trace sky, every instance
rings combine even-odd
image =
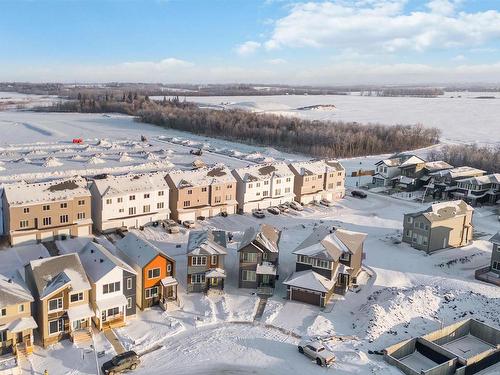
[[[500,0],[341,0],[319,1],[249,0],[0,0],[0,81],[69,82],[239,83],[336,85],[352,84],[479,83],[500,83]]]

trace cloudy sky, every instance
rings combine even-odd
[[[500,0],[341,0],[319,1],[253,0],[81,0],[0,0],[0,81],[102,82],[107,81],[189,83],[216,83],[239,82],[305,84],[407,83],[489,82],[500,83]]]

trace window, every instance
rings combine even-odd
[[[311,264],[311,259],[309,257],[302,255],[298,255],[298,262],[301,263],[307,264]]]
[[[61,209],[66,209],[68,206],[66,202],[65,203],[61,203],[60,206]]]
[[[53,320],[54,321],[49,321],[49,334],[51,335],[56,334],[60,332],[63,332],[64,328],[64,320],[62,317],[61,319]]]
[[[133,298],[129,297],[127,299],[127,309],[131,309],[132,307],[132,299]]]
[[[83,206],[81,205],[85,205],[85,201],[83,200],[79,200],[78,203],[78,205]]]
[[[62,310],[63,306],[63,298],[61,297],[53,299],[52,299],[48,301],[48,309],[49,311],[53,311]]]
[[[207,264],[207,257],[205,256],[193,256],[192,259],[192,266],[203,266]]]
[[[413,222],[413,218],[412,217],[408,217],[407,220],[408,223],[412,223]]]
[[[256,196],[260,196],[260,194],[262,193],[258,192],[257,191]]]
[[[60,223],[67,223],[69,222],[69,218],[67,214],[65,215],[61,215],[60,218]]]
[[[262,194],[264,197],[268,196],[269,192],[266,190],[267,191],[263,191]]]
[[[281,179],[277,179],[276,182],[276,184],[281,184]]]
[[[163,209],[164,207],[164,202],[161,202],[157,203],[157,209]]]
[[[334,185],[333,183],[329,183],[328,185],[328,189],[332,189]]]
[[[492,269],[500,271],[500,262],[494,261],[492,265]]]
[[[164,196],[164,191],[158,191],[158,196]]]
[[[215,186],[215,191],[220,191],[221,187],[219,186]]]
[[[150,198],[150,194],[149,193],[145,193],[147,194],[144,194],[144,199],[146,199]]]
[[[256,187],[260,187],[260,183],[256,183]]]
[[[25,213],[25,214],[30,212],[30,209],[28,208],[23,208],[23,213]]]
[[[341,254],[340,259],[343,260],[347,261],[350,260],[350,254],[345,252]]]
[[[116,292],[120,291],[121,287],[120,286],[120,282],[113,282],[115,283],[104,284],[103,287],[103,294],[107,294]]]
[[[135,200],[135,195],[130,195],[129,198],[130,202],[131,201]]]
[[[119,208],[118,212],[119,210],[119,213],[124,213],[124,208]]]
[[[281,193],[281,189],[275,189],[275,195],[280,195]]]
[[[167,271],[169,274],[172,270],[172,266],[173,265],[169,264],[167,266]]]
[[[127,290],[131,290],[133,286],[133,279],[131,278],[127,278],[126,283]]]
[[[43,218],[43,224],[44,226],[51,225],[51,217],[45,217],[47,218]]]
[[[268,253],[266,252],[265,251],[262,255],[262,259],[265,260],[269,259],[268,258]]]
[[[319,268],[328,269],[330,269],[329,264],[329,262],[325,260],[320,260],[316,259],[315,266]]]
[[[143,213],[149,213],[150,211],[150,205],[144,205],[143,208]]]
[[[21,220],[20,223],[20,228],[27,228],[29,225],[29,221],[27,220]]]
[[[215,203],[221,203],[221,197],[220,196],[216,196],[214,199]]]
[[[247,270],[243,270],[242,273],[242,281],[246,281],[255,282],[256,280],[256,272],[254,271]]]
[[[289,177],[287,177],[286,180],[286,182],[291,182],[291,178]]]
[[[253,263],[257,261],[257,253],[243,252],[242,251],[241,258],[243,262],[249,262]]]
[[[158,297],[158,287],[156,286],[154,287],[145,289],[145,297],[146,299],[150,299],[153,298]]]
[[[192,190],[190,188],[188,191],[187,189],[187,194],[190,195],[192,194]]]
[[[83,301],[84,297],[82,292],[78,292],[80,293],[75,293],[70,295],[70,302],[73,303],[80,301]]]
[[[107,314],[108,318],[110,316],[114,316],[119,314],[119,308],[117,307],[113,307],[115,308],[111,308],[107,310]]]
[[[285,193],[290,193],[290,187],[286,187],[285,189]]]
[[[183,203],[183,207],[189,207],[190,205],[190,201],[184,201]]]
[[[212,265],[216,265],[217,263],[217,257],[216,255],[212,255],[211,258],[211,263]]]
[[[160,277],[160,268],[156,268],[148,270],[148,279],[152,279]]]
[[[50,209],[50,205],[43,205],[42,208],[43,211],[49,211]]]
[[[265,180],[264,183],[264,185],[269,185],[269,181],[267,180]]]
[[[129,207],[129,215],[135,215],[136,213],[136,208],[134,207]]]
[[[7,341],[7,330],[5,329],[6,330],[1,330],[0,333],[0,342],[4,342]]]
[[[77,218],[78,220],[82,220],[85,219],[85,214],[84,212],[81,212],[77,213]]]
[[[6,316],[7,312],[6,313],[6,308],[2,308],[0,311],[0,316]]]
[[[317,177],[318,179],[322,179],[323,175],[318,175]]]
[[[118,197],[120,198],[117,198],[117,203],[122,203],[123,202],[123,198],[122,197]]]
[[[248,185],[249,190],[250,189],[253,188],[253,184],[251,183],[249,184]]]
[[[191,282],[192,284],[196,284],[205,283],[205,275],[203,274],[192,274],[191,277]]]
[[[338,181],[337,184],[337,186],[341,186],[342,185],[342,181]]]
[[[207,191],[207,187],[202,187],[201,190],[202,192],[206,192]]]
[[[108,198],[107,200],[106,198],[106,204],[109,204],[107,205],[112,204],[112,199]]]
[[[228,201],[232,199],[232,195],[231,194],[227,194],[225,198],[227,202]]]
[[[232,184],[228,184],[227,187],[229,189],[233,188],[232,187]]]

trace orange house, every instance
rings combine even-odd
[[[166,310],[171,303],[177,303],[177,289],[178,283],[175,277],[175,261],[171,258],[162,252],[155,246],[148,241],[139,237],[134,233],[129,233],[116,243],[121,258],[135,270],[138,274],[136,286],[136,298],[138,307],[142,310],[146,309],[158,304]]]

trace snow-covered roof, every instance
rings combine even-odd
[[[155,172],[157,173],[131,174],[116,176],[108,176],[102,179],[97,179],[92,182],[94,184],[101,197],[107,197],[118,196],[133,193],[147,192],[161,190],[168,190],[168,185],[165,179],[165,173]]]
[[[96,304],[99,311],[103,311],[112,308],[122,306],[126,306],[127,304],[127,298],[122,294],[118,294],[111,297],[102,298],[96,300]]]
[[[93,242],[88,242],[79,253],[81,262],[88,276],[92,281],[96,282],[117,267],[133,274],[138,274],[130,266],[110,252],[100,244]]]
[[[28,184],[24,182],[4,185],[4,192],[6,199],[10,206],[16,206],[55,202],[56,201],[62,201],[72,199],[78,197],[91,196],[87,186],[87,181],[81,177],[75,177],[70,179],[58,180],[53,181]]]
[[[422,159],[417,156],[413,155],[402,163],[401,163],[399,167],[402,168],[419,164],[424,163],[425,163],[425,160]]]
[[[179,170],[168,173],[169,177],[177,188],[182,188],[200,186],[206,186],[214,184],[235,183],[236,181],[228,167],[222,164],[218,164],[212,167],[206,167],[193,170]]]
[[[275,162],[275,163],[261,164],[253,165],[241,168],[236,169],[232,172],[239,177],[242,181],[247,182],[266,180],[275,177],[289,177],[293,176],[293,173],[285,162]]]
[[[465,215],[468,211],[473,211],[475,209],[462,200],[455,200],[451,201],[437,203],[432,205],[425,210],[409,214],[410,216],[414,217],[422,215],[427,218],[431,222],[445,220],[458,215]]]
[[[458,180],[457,182],[460,183],[468,183],[474,185],[496,184],[500,184],[500,173],[496,173],[494,174],[484,175],[482,176],[474,177],[463,179]]]
[[[224,270],[220,268],[214,268],[216,269],[212,269],[208,270],[205,274],[205,277],[210,278],[225,278],[226,276],[225,270]]]
[[[168,258],[173,262],[167,255],[147,240],[140,237],[136,234],[130,231],[125,237],[116,242],[116,246],[120,252],[122,252],[127,258],[129,260],[141,268],[143,268],[159,255],[162,255]]]
[[[71,286],[72,292],[81,292],[91,289],[84,269],[77,254],[67,254],[48,258],[32,260],[29,265],[32,271],[35,283],[40,299],[43,299],[55,292],[66,286]]]
[[[345,169],[339,161],[335,160],[314,160],[310,161],[303,161],[295,162],[290,164],[290,168],[294,169],[297,173],[303,176],[312,175],[318,175],[327,173],[340,171],[344,171]]]
[[[2,275],[0,273],[0,308],[27,302],[33,302],[34,299],[24,281],[18,271],[13,271],[10,276]]]
[[[492,237],[491,237],[489,241],[495,244],[500,245],[500,231],[498,232]]]
[[[323,226],[322,226],[315,229],[312,234],[302,242],[293,253],[297,255],[304,255],[310,257],[333,261],[338,261],[340,257],[343,253],[355,254],[359,250],[367,235],[368,234]]]
[[[396,167],[400,166],[404,159],[403,157],[392,157],[390,158],[381,160],[374,164],[377,165],[384,164],[389,167]]]
[[[279,251],[278,244],[281,232],[273,226],[266,224],[261,224],[258,231],[255,227],[250,227],[245,230],[244,234],[240,243],[239,251],[251,243],[258,249],[263,253],[265,248],[268,252],[278,253]]]
[[[295,272],[283,282],[283,284],[295,287],[300,288],[321,292],[328,292],[334,287],[336,279],[331,280],[311,270],[307,270],[305,271]]]
[[[433,172],[432,175],[437,176],[443,177],[448,176],[453,179],[458,179],[456,178],[464,177],[464,178],[472,176],[485,174],[486,172],[483,170],[467,166],[463,166],[459,167],[456,167],[451,169],[438,171],[437,172]]]
[[[167,276],[169,277],[166,277],[161,280],[161,284],[164,286],[171,286],[178,285],[178,281],[173,277],[171,276]]]
[[[35,329],[39,327],[33,318],[33,317],[30,316],[26,317],[19,318],[9,323],[7,329],[12,333],[16,333],[21,332],[28,329]]]
[[[187,247],[188,255],[223,255],[228,254],[224,248],[217,240],[218,236],[214,236],[214,231],[210,230],[206,231],[190,231]]]
[[[269,262],[263,262],[262,264],[258,264],[256,270],[256,274],[269,275],[277,275],[277,269],[275,265]]]
[[[93,317],[95,314],[91,309],[89,305],[87,304],[82,304],[74,307],[70,307],[67,311],[68,318],[70,321],[74,321],[87,318]]]
[[[426,162],[425,164],[425,168],[430,172],[435,172],[435,171],[451,169],[453,168],[453,166],[444,161],[432,161],[430,162]]]

